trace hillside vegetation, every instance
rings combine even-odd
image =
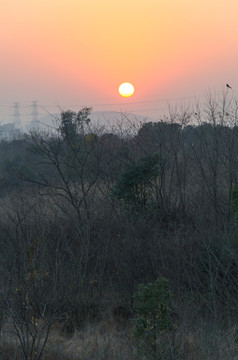
[[[0,248],[0,267],[1,353],[2,359],[73,359],[131,359],[136,356],[140,359],[237,359],[238,321],[237,305],[238,291],[238,110],[236,102],[225,97],[220,100],[209,98],[206,103],[192,111],[188,109],[171,112],[169,117],[157,122],[142,123],[137,127],[129,122],[122,132],[103,133],[100,129],[92,128],[90,122],[90,109],[86,108],[77,112],[63,111],[54,132],[33,132],[22,139],[0,143]],[[149,349],[146,353],[138,345],[138,338],[140,344]]]

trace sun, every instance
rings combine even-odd
[[[134,87],[131,83],[127,82],[123,83],[119,86],[119,94],[124,97],[129,97],[133,95],[134,93]]]

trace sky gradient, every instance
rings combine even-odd
[[[23,116],[31,111],[30,107],[31,101],[36,100],[49,111],[54,112],[56,104],[69,108],[93,105],[95,110],[133,111],[149,115],[152,109],[161,110],[166,104],[163,100],[170,98],[177,98],[189,96],[200,96],[207,90],[221,90],[226,83],[231,84],[234,97],[238,95],[238,73],[237,69],[238,57],[238,0],[201,0],[197,1],[185,0],[122,0],[114,2],[110,0],[45,0],[38,1],[26,0],[0,0],[0,122],[11,121],[11,106],[14,101],[20,101]],[[135,86],[135,94],[130,98],[123,98],[117,93],[120,83],[129,81]],[[119,104],[101,106],[101,104]]]

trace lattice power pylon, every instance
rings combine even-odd
[[[14,120],[15,128],[20,129],[21,127],[21,120],[20,107],[19,102],[14,102],[13,109],[14,107],[14,112],[13,117],[14,115]]]

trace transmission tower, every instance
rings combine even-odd
[[[32,106],[31,104],[32,110],[32,111],[30,115],[32,116],[31,127],[33,129],[37,130],[39,127],[39,116],[38,105],[38,101],[34,100],[33,102],[32,100]]]
[[[14,115],[14,120],[15,128],[20,129],[21,127],[21,121],[20,116],[21,118],[20,109],[19,102],[14,102],[13,109],[14,107],[14,112],[13,117]]]
[[[32,122],[38,122],[39,120],[38,104],[38,102],[36,101],[32,101],[32,114],[31,112],[32,118]]]

